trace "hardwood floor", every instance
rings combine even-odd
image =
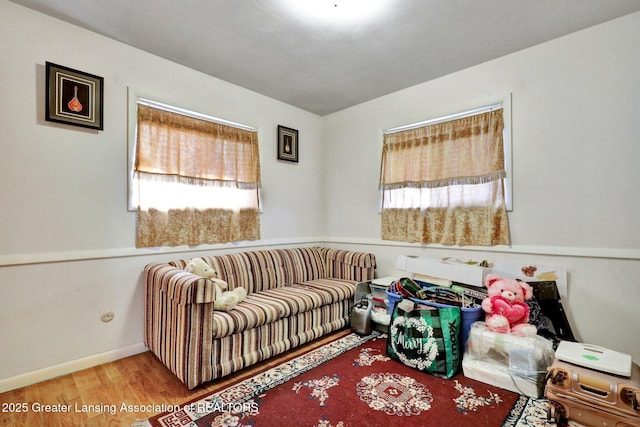
[[[178,405],[247,378],[265,369],[297,356],[350,333],[350,329],[343,329],[327,336],[213,382],[205,384],[190,391],[150,352],[140,354],[0,394],[0,426],[22,427],[105,426],[128,426],[137,420],[145,419],[163,411],[159,406]]]

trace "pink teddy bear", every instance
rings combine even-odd
[[[532,289],[528,283],[510,278],[504,278],[494,274],[488,274],[485,279],[485,285],[488,290],[488,295],[482,302],[482,307],[485,312],[485,323],[488,330],[500,333],[513,333],[520,336],[528,336],[535,335],[537,331],[536,327],[528,323],[530,311],[529,307],[524,301],[530,299],[533,295]]]

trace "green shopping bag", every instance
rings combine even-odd
[[[390,324],[387,346],[387,354],[392,358],[410,367],[442,377],[451,378],[459,369],[462,356],[459,341],[461,315],[459,307],[432,307],[416,303],[407,299],[403,299],[396,304],[393,311]]]

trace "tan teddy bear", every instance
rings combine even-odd
[[[246,297],[246,290],[240,286],[231,291],[225,291],[228,287],[227,282],[219,279],[216,271],[209,266],[205,261],[200,258],[193,258],[186,266],[185,271],[204,277],[212,281],[216,286],[216,292],[214,304],[214,310],[225,311],[230,311],[240,302]]]

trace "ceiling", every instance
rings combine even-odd
[[[586,28],[640,10],[640,0],[206,0],[11,0],[16,3],[82,27],[210,75],[320,115],[324,115]],[[302,3],[317,7],[309,13],[299,10]],[[357,13],[349,19],[341,15],[351,11],[354,6]]]

